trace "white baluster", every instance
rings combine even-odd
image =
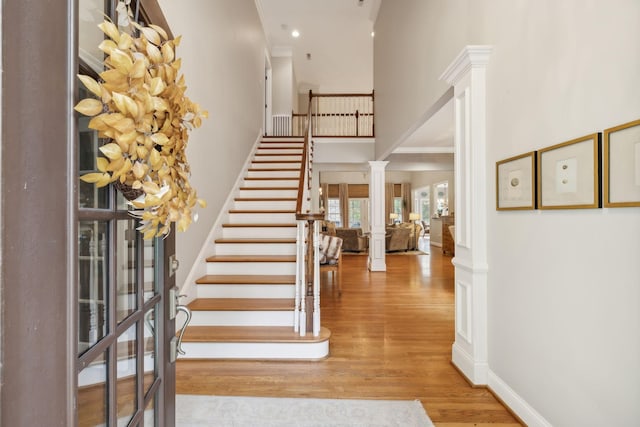
[[[305,224],[305,221],[301,221],[303,225],[302,227],[301,244],[302,249],[300,267],[300,275],[301,279],[299,285],[300,301],[299,324],[299,330],[300,336],[306,336],[306,268],[305,266],[306,262],[305,257],[306,251],[305,236],[306,232],[304,224]]]

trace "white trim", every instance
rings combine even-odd
[[[234,185],[220,211],[191,268],[191,269],[184,282],[180,287],[179,295],[185,295],[186,299],[180,302],[185,305],[197,298],[197,294],[195,281],[200,277],[205,275],[207,270],[207,265],[206,258],[215,252],[215,237],[222,234],[222,224],[228,217],[228,212],[233,206],[235,197],[244,181],[245,175],[253,159],[256,150],[262,139],[262,129],[260,129],[258,136],[243,166],[241,167]]]
[[[203,343],[183,342],[182,346],[187,354],[179,356],[180,359],[280,359],[316,360],[323,359],[329,355],[329,339],[317,342],[275,343]]]
[[[457,368],[462,372],[465,377],[475,385],[482,384],[487,384],[487,378],[489,370],[487,363],[481,362],[475,362],[470,354],[468,354],[459,344],[454,343],[452,347],[452,361]]]
[[[492,51],[492,46],[484,45],[469,45],[464,47],[460,53],[440,76],[439,80],[443,80],[453,86],[455,86],[461,78],[465,76],[473,67],[486,67],[490,55]]]
[[[455,151],[454,146],[449,146],[445,147],[399,147],[394,150],[392,154],[445,154],[454,153]]]
[[[459,268],[472,273],[488,273],[488,264],[484,263],[473,263],[471,264],[464,260],[459,257],[455,257],[451,260],[454,267]],[[434,242],[432,245],[436,245]]]
[[[530,427],[552,427],[552,424],[548,421],[511,388],[496,374],[490,370],[488,372],[488,387],[523,421]]]
[[[375,138],[371,137],[360,137],[356,138],[344,137],[312,137],[314,144],[319,143],[317,144],[336,143],[358,143],[375,144]]]

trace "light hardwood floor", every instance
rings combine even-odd
[[[391,255],[386,258],[387,272],[368,272],[366,266],[367,256],[343,255],[342,293],[340,297],[330,277],[324,273],[321,304],[323,325],[331,330],[330,355],[326,360],[316,362],[266,361],[179,361],[177,365],[177,393],[241,396],[343,398],[420,400],[437,427],[476,426],[504,427],[521,425],[487,389],[471,387],[450,362],[454,331],[453,269],[450,257],[443,256],[437,247],[426,247],[431,255]]]

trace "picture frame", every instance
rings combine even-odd
[[[604,130],[604,147],[603,151],[604,157],[604,194],[603,201],[604,207],[640,207],[640,120],[637,120]]]
[[[602,198],[601,185],[601,140],[602,134],[598,132],[538,150],[537,159],[537,201],[538,209],[585,209],[601,207]]]
[[[500,211],[515,210],[531,210],[536,209],[537,200],[536,197],[536,150],[496,162],[496,210]]]

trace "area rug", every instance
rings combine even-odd
[[[202,427],[206,426],[227,427],[376,427],[390,426],[415,427],[428,427],[433,425],[419,401],[362,400],[344,399],[267,398],[251,397],[229,397],[194,395],[176,395],[176,427]]]

